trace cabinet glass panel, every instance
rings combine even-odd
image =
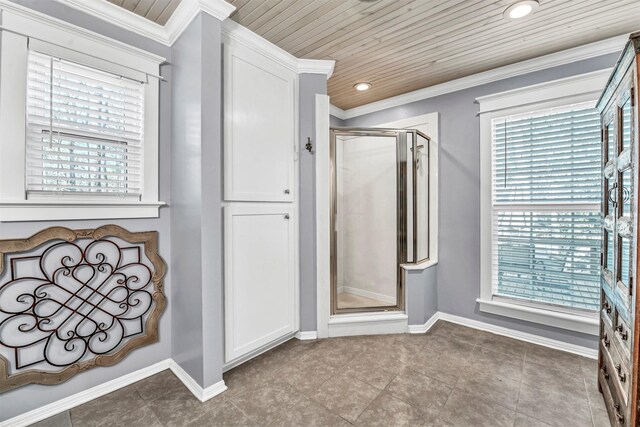
[[[605,129],[607,148],[607,155],[606,160],[607,162],[615,157],[616,149],[615,139],[615,135],[612,121],[610,123],[606,125]]]
[[[621,176],[621,186],[620,191],[621,203],[620,216],[631,217],[631,195],[633,194],[632,189],[632,169],[630,168],[620,174]]]
[[[625,150],[631,147],[631,108],[630,99],[627,99],[623,105],[621,109],[621,125],[622,135],[621,146],[621,150]]]
[[[606,254],[604,267],[613,272],[614,262],[614,235],[605,230],[604,232],[605,236],[605,252]]]
[[[619,242],[621,251],[620,256],[620,267],[618,275],[618,279],[628,288],[629,284],[630,268],[630,240],[626,238],[620,238]]]

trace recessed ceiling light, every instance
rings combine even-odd
[[[503,16],[513,19],[518,19],[523,18],[533,13],[537,9],[539,5],[538,1],[532,0],[524,0],[513,4],[506,9]]]
[[[365,91],[371,88],[372,86],[372,84],[367,82],[359,82],[353,86],[356,90],[361,91]]]

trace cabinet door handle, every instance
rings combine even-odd
[[[285,214],[284,217],[285,220],[289,220],[290,218],[289,214]]]
[[[289,189],[285,189],[284,192],[284,194],[290,194],[290,190]]]
[[[608,334],[604,334],[603,339],[604,344],[607,349],[610,345],[610,341],[607,335]]]
[[[618,325],[616,328],[616,330],[619,334],[622,340],[627,340],[628,335],[627,332],[623,332],[623,330],[624,330],[622,325]]]
[[[601,368],[602,374],[603,372],[603,377],[608,380],[609,379],[609,375],[607,371],[606,366],[604,366]]]

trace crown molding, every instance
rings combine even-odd
[[[504,79],[554,67],[607,54],[621,51],[628,39],[628,35],[619,36],[531,59],[458,79],[393,97],[345,110],[335,107],[331,109],[331,114],[344,120],[394,107],[481,85]]]
[[[613,69],[611,68],[604,69],[528,86],[483,96],[476,98],[476,102],[480,105],[479,114],[481,114],[526,105],[547,101],[560,98],[565,98],[589,93],[597,96],[605,87],[608,79]]]
[[[223,22],[222,31],[224,37],[229,41],[238,43],[254,50],[270,58],[296,73],[302,73],[325,74],[329,78],[333,72],[335,61],[327,60],[299,59],[262,37],[232,20],[227,20]]]
[[[129,31],[167,46],[171,46],[182,33],[199,12],[204,12],[221,21],[225,20],[236,8],[223,0],[186,0],[181,2],[164,26],[158,24],[105,0],[54,0],[59,3],[81,11],[95,17],[109,22]]]
[[[176,9],[164,26],[160,25],[105,0],[54,0],[59,3],[83,12],[166,46],[172,46],[195,17],[201,12],[206,13],[223,22],[223,34],[232,40],[245,45],[273,59],[296,73],[302,73],[323,74],[330,78],[334,69],[335,61],[329,60],[299,59],[260,36],[231,20],[226,20],[236,8],[223,0],[183,0]]]
[[[342,120],[346,120],[348,118],[347,115],[347,109],[346,111],[332,104],[330,104],[330,115],[338,118]]]
[[[167,61],[164,57],[113,39],[90,30],[50,16],[8,0],[0,0],[0,10],[6,11],[17,19],[3,19],[2,28],[19,33],[25,31],[35,38],[39,37],[45,41],[54,42],[51,30],[59,33],[79,37],[93,44],[93,48],[106,48],[117,51],[132,58],[139,58],[150,65],[150,69],[141,65],[139,61],[135,61],[136,65],[146,72],[157,74],[157,65]],[[41,24],[48,31],[27,31],[36,23]]]
[[[332,75],[334,70],[335,64],[335,60],[326,60],[304,59],[298,59],[298,72],[301,73],[318,74],[322,74],[326,75],[327,81]]]

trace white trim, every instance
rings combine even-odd
[[[480,311],[536,323],[596,336],[599,334],[599,319],[597,313],[592,316],[581,315],[539,308],[527,305],[518,304],[495,300],[486,300],[478,298],[479,307]]]
[[[300,331],[296,333],[295,337],[299,340],[313,340],[318,339],[318,336],[317,331]]]
[[[342,120],[346,120],[348,118],[346,114],[346,111],[332,104],[330,106],[330,115],[338,118]]]
[[[153,75],[158,75],[158,65],[166,61],[166,58],[146,51],[56,18],[47,15],[17,4],[7,0],[0,0],[0,8],[3,12],[2,21],[2,28],[19,33],[28,33],[29,36],[61,46],[69,46],[68,37],[77,38],[78,42],[72,44],[75,50],[89,52],[98,57],[119,55],[117,62]],[[82,8],[86,7],[84,2]]]
[[[262,37],[232,20],[224,20],[222,27],[222,34],[227,40],[234,41],[251,49],[275,61],[285,67],[296,73],[326,74],[328,79],[332,74],[336,62],[332,60],[323,60],[299,59]]]
[[[413,325],[408,325],[408,334],[423,334],[429,331],[435,324],[439,319],[439,312],[437,312],[423,324]]]
[[[476,98],[476,102],[480,104],[480,114],[524,105],[528,105],[560,98],[579,95],[594,95],[596,99],[604,88],[613,69],[609,68],[600,70],[542,83],[484,96]]]
[[[332,75],[334,70],[335,65],[335,61],[331,60],[300,59],[298,59],[298,73],[319,74],[326,74],[327,81]]]
[[[371,113],[457,91],[525,74],[550,68],[611,53],[620,52],[629,38],[626,34],[570,49],[539,57],[461,78],[393,97],[345,110],[334,107],[331,114],[343,120],[349,119]]]
[[[387,303],[394,304],[396,303],[396,297],[374,292],[369,291],[354,287],[346,286],[338,286],[338,293],[341,292],[373,299]]]
[[[159,208],[165,204],[164,202],[150,203],[122,203],[105,201],[100,203],[81,203],[75,202],[67,203],[52,201],[48,203],[25,201],[16,203],[0,202],[0,221],[4,222],[19,221],[66,220],[99,219],[136,218],[157,218],[159,214]]]
[[[170,368],[171,363],[175,363],[170,358],[114,379],[59,400],[27,412],[7,420],[0,422],[0,427],[8,427],[29,425],[48,418],[65,411],[73,408],[144,379]]]
[[[422,271],[434,266],[438,264],[438,260],[428,260],[415,264],[402,264],[401,267],[406,271]]]
[[[345,314],[330,316],[328,324],[328,337],[388,334],[397,334],[406,333],[408,326],[408,316],[403,312],[381,312],[383,313]]]
[[[122,28],[170,47],[188,26],[198,13],[203,12],[208,14],[221,21],[225,19],[235,10],[234,6],[221,0],[185,0],[180,3],[164,26],[160,25],[134,13],[122,7],[117,6],[105,0],[92,1],[82,0],[55,0],[60,3],[116,25]]]
[[[446,313],[438,312],[438,319],[484,331],[512,338],[542,346],[567,352],[592,359],[597,359],[598,354],[598,350],[565,342],[507,328]]]
[[[180,365],[173,360],[170,360],[169,367],[176,376],[200,402],[204,402],[227,390],[227,387],[223,380],[220,381],[206,388],[201,387]]]
[[[315,171],[316,195],[316,280],[316,312],[317,322],[316,327],[319,338],[326,338],[330,335],[328,325],[330,314],[330,217],[329,213],[330,199],[330,170],[329,135],[330,123],[329,114],[330,97],[317,94],[315,98],[315,117],[316,129],[315,160],[316,164]]]
[[[492,259],[494,242],[493,223],[494,207],[517,210],[523,207],[519,204],[510,204],[494,205],[492,195],[492,119],[507,116],[586,102],[595,102],[599,94],[606,83],[609,71],[602,70],[499,93],[481,97],[476,100],[480,103],[480,177],[480,230],[481,234],[480,249],[480,296],[477,300],[480,311],[592,335],[597,335],[599,331],[597,317],[593,318],[569,311],[562,312],[538,306],[533,302],[518,304],[494,299],[494,274]],[[587,206],[569,204],[558,206],[541,203],[528,208],[562,210],[573,207],[577,210]],[[590,205],[588,210],[593,210],[594,206]]]

